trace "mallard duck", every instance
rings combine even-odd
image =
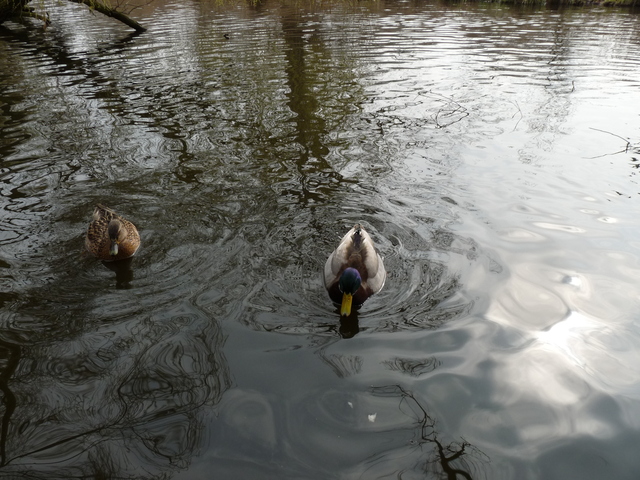
[[[92,220],[89,226],[85,242],[86,247],[89,252],[98,258],[104,261],[113,261],[128,258],[135,254],[140,245],[140,236],[134,224],[119,215],[111,209],[99,204],[95,208]]]
[[[333,302],[341,305],[341,316],[347,316],[351,314],[352,304],[357,307],[361,306],[368,298],[382,289],[386,279],[386,272],[382,259],[375,249],[372,239],[360,224],[356,224],[342,239],[339,245],[328,258],[324,270],[324,283]]]

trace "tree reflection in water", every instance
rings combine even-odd
[[[21,350],[19,346],[0,340],[0,348],[1,356],[3,360],[0,375],[0,391],[2,391],[2,400],[4,408],[0,432],[0,466],[6,465],[6,442],[9,423],[16,406],[16,398],[9,386],[9,382],[19,362]]]
[[[184,305],[145,317],[109,325],[93,325],[73,335],[60,335],[53,340],[19,344],[0,340],[0,389],[4,406],[0,442],[0,459],[4,474],[27,477],[36,470],[39,476],[46,472],[57,478],[168,478],[170,472],[187,467],[200,442],[206,408],[217,403],[230,384],[228,368],[221,352],[222,336],[219,326],[192,306]]]
[[[483,469],[479,468],[474,464],[481,462],[488,462],[489,458],[485,454],[465,440],[443,443],[439,437],[436,428],[436,421],[429,414],[425,406],[420,403],[413,394],[399,385],[389,385],[378,387],[372,387],[373,396],[390,397],[400,397],[400,410],[407,415],[415,418],[419,431],[418,436],[414,441],[416,447],[424,451],[427,457],[424,466],[425,473],[431,478],[439,478],[451,480],[478,478],[478,474],[483,476]],[[429,446],[433,448],[425,448]]]

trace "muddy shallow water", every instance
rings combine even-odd
[[[268,2],[256,7],[158,1],[132,13],[149,31],[137,36],[121,25],[74,5],[50,6],[52,25],[46,30],[6,22],[0,29],[0,380],[3,412],[0,440],[0,478],[259,478],[316,479],[339,478],[635,479],[640,466],[635,450],[640,440],[640,267],[638,162],[640,158],[640,17],[631,11],[593,8],[557,10],[399,2],[303,7]],[[361,221],[374,238],[388,271],[386,286],[351,318],[341,321],[322,284],[324,261],[348,229]],[[107,265],[86,255],[83,238],[95,203],[108,204],[138,225],[143,245],[132,260]]]

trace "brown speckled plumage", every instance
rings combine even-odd
[[[99,204],[95,208],[92,221],[90,223],[85,241],[86,248],[91,254],[104,261],[113,261],[128,258],[135,254],[140,245],[140,236],[134,224],[119,215],[109,208]],[[117,248],[117,254],[112,254]]]

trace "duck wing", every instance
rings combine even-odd
[[[362,287],[367,291],[368,297],[378,292],[383,288],[386,278],[386,270],[382,258],[375,248],[373,241],[366,230],[360,226],[356,224],[352,237],[354,241],[354,246],[358,246],[358,259],[361,263],[359,268],[363,281]]]

